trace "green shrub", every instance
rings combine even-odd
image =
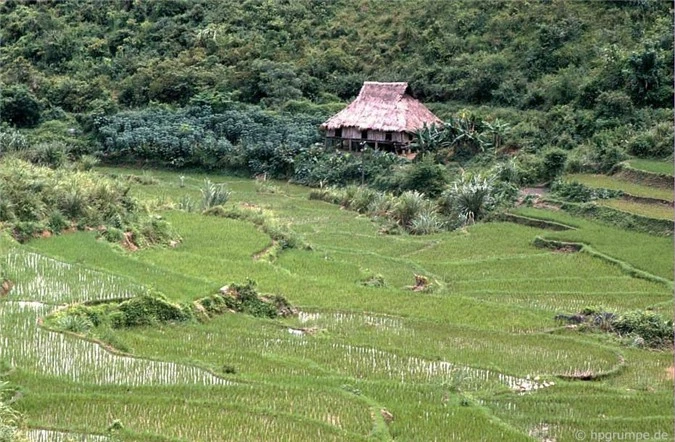
[[[544,153],[543,160],[543,170],[545,178],[549,180],[553,179],[558,176],[563,172],[567,158],[567,152],[560,149],[550,149]]]
[[[29,221],[19,221],[14,224],[13,234],[17,241],[21,242],[25,242],[40,235],[43,231],[47,230],[45,225],[39,222]]]
[[[282,297],[276,296],[271,299],[260,297],[255,288],[255,282],[248,280],[246,284],[242,285],[233,284],[229,286],[227,291],[223,296],[226,306],[235,311],[258,317],[275,318],[280,314],[279,308],[290,306],[286,300]]]
[[[39,123],[41,114],[41,107],[38,98],[23,85],[4,86],[0,88],[0,116],[1,120],[17,127],[34,127]]]
[[[538,156],[531,154],[519,154],[515,159],[518,169],[519,183],[524,185],[540,183],[544,179],[544,169],[543,160]]]
[[[60,317],[56,322],[56,324],[60,329],[77,333],[85,333],[95,326],[93,324],[88,318],[82,316],[76,315],[72,315],[68,314]]]
[[[664,158],[673,154],[673,125],[669,122],[659,124],[647,131],[640,132],[631,139],[628,144],[628,152],[632,155],[642,158]]]
[[[50,213],[47,225],[50,231],[54,233],[58,233],[70,226],[70,224],[66,217],[59,211],[55,210]]]
[[[376,197],[378,192],[374,190],[367,187],[359,187],[353,195],[351,200],[349,204],[349,208],[360,213],[366,213],[369,209]]]
[[[47,143],[41,143],[30,149],[26,150],[21,153],[21,157],[33,163],[38,165],[50,167],[55,169],[64,166],[68,159],[68,148],[64,143],[58,142],[49,142]]]
[[[23,151],[29,148],[29,143],[25,136],[17,130],[10,127],[4,127],[0,126],[0,154]]]
[[[117,228],[113,227],[108,227],[102,234],[105,239],[109,242],[116,243],[120,243],[125,239],[125,235],[123,231]]]
[[[147,293],[123,302],[119,304],[119,310],[124,316],[122,322],[124,326],[128,327],[152,325],[152,324],[166,322],[179,322],[191,319],[191,314],[178,305],[170,302],[162,295],[158,293]]]
[[[167,221],[157,216],[150,216],[143,219],[135,225],[133,236],[134,243],[140,246],[162,244],[167,244],[171,241],[180,239],[178,235]]]
[[[77,161],[75,166],[77,170],[82,171],[89,171],[99,164],[100,160],[95,156],[86,154],[81,156]]]
[[[391,194],[379,192],[374,196],[367,210],[367,212],[375,216],[385,216],[391,212],[394,206],[396,199]]]
[[[417,191],[431,197],[435,197],[439,195],[448,184],[448,174],[446,168],[440,164],[435,164],[431,155],[424,155],[421,160],[394,169],[393,173],[389,171],[377,177],[374,181],[373,186],[380,190],[392,192],[398,194],[407,191]]]
[[[649,347],[659,347],[672,346],[673,342],[673,324],[672,320],[665,320],[658,315],[652,312],[638,311],[633,311],[622,315],[616,320],[613,323],[615,330],[620,334],[624,336],[637,336],[644,340],[644,344]]]

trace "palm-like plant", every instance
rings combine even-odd
[[[216,184],[207,179],[206,179],[202,188],[201,187],[202,201],[202,209],[205,210],[215,206],[224,204],[228,201],[231,194],[227,189],[225,184]]]

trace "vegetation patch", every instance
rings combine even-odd
[[[608,199],[620,197],[625,193],[620,190],[616,190],[600,188],[595,188],[589,187],[581,183],[574,181],[568,181],[556,180],[551,186],[551,192],[553,196],[566,201],[575,202],[588,202],[600,199]]]
[[[577,328],[581,331],[594,331],[612,333],[620,337],[624,343],[637,347],[662,348],[673,347],[673,319],[664,319],[653,312],[638,310],[625,313],[620,315],[606,311],[602,308],[590,307],[574,314],[557,314],[554,319]]]
[[[246,284],[242,285],[233,284],[221,288],[220,293],[224,301],[225,306],[233,311],[243,313],[249,314],[253,316],[271,318],[293,316],[297,314],[297,310],[282,296],[278,295],[259,295],[255,288],[255,282],[248,280]]]
[[[242,313],[257,317],[274,318],[296,315],[297,311],[284,297],[277,295],[262,295],[257,292],[254,281],[248,280],[245,285],[232,284],[221,288],[220,293],[198,299],[191,303],[178,303],[169,301],[163,294],[156,292],[149,292],[124,300],[108,300],[100,302],[78,303],[57,310],[44,318],[44,325],[49,328],[93,337],[121,351],[129,351],[127,344],[117,336],[115,330],[137,327],[152,327],[164,324],[184,323],[196,320],[203,321],[228,312]]]
[[[90,172],[82,172],[63,169],[54,170],[14,159],[4,159],[0,164],[0,220],[10,227],[15,238],[22,242],[35,238],[77,229],[98,231],[102,237],[112,242],[130,241],[135,247],[156,244],[165,244],[177,239],[177,235],[166,221],[150,214],[137,200],[129,195],[129,187],[125,183]]]
[[[426,235],[454,229],[464,225],[470,225],[484,218],[489,214],[513,203],[517,194],[517,188],[510,183],[496,182],[491,178],[467,173],[447,187],[436,200],[415,190],[403,192],[399,195],[378,191],[362,186],[348,186],[344,188],[323,188],[310,191],[309,200],[321,200],[340,205],[345,208],[369,215],[376,220],[384,221],[385,227],[383,231],[387,233],[397,233],[399,229],[415,235]]]

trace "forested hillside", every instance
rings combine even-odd
[[[461,110],[469,111],[478,121],[500,119],[510,127],[503,146],[535,154],[551,148],[575,150],[572,169],[607,170],[627,155],[664,158],[672,152],[673,3],[648,0],[621,1],[396,1],[337,0],[247,1],[182,0],[144,1],[7,1],[0,6],[0,86],[2,90],[1,119],[19,128],[43,127],[32,134],[37,140],[63,138],[54,134],[95,135],[100,145],[105,144],[98,129],[111,123],[94,118],[163,103],[173,107],[209,105],[215,114],[239,101],[271,110],[326,117],[356,95],[363,81],[409,81],[415,94],[446,120]],[[307,119],[307,126],[315,126],[317,117]],[[532,162],[524,157],[525,169]],[[66,137],[66,144],[78,144]]]

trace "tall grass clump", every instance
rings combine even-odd
[[[367,187],[358,187],[354,193],[350,202],[350,208],[355,211],[361,213],[365,213],[369,212],[371,205],[377,197],[378,193],[377,191]]]
[[[200,190],[201,191],[202,199],[201,204],[202,210],[206,210],[216,206],[224,205],[229,199],[231,195],[231,192],[227,190],[227,186],[224,184],[216,184],[207,179],[205,179],[204,183]]]
[[[421,213],[430,211],[432,203],[421,193],[417,191],[406,191],[399,196],[393,206],[391,213],[393,217],[402,227],[407,228],[411,227],[414,219],[418,217]]]
[[[434,210],[423,210],[413,219],[409,228],[409,232],[418,235],[423,235],[437,233],[443,230],[446,224],[446,223],[438,213]]]
[[[497,202],[493,195],[494,188],[492,180],[478,174],[464,174],[460,179],[452,184],[441,196],[440,204],[443,212],[449,215],[455,214],[467,220],[479,220],[485,217],[495,206]]]
[[[53,170],[47,167],[38,166],[15,158],[5,158],[0,164],[0,222],[5,222],[12,230],[16,238],[22,242],[45,233],[59,233],[67,228],[92,229],[102,232],[112,229],[116,229],[123,232],[135,232],[140,242],[155,243],[161,237],[163,242],[166,237],[167,227],[164,223],[151,219],[146,209],[134,198],[129,195],[129,186],[124,182],[90,172],[62,169]]]

